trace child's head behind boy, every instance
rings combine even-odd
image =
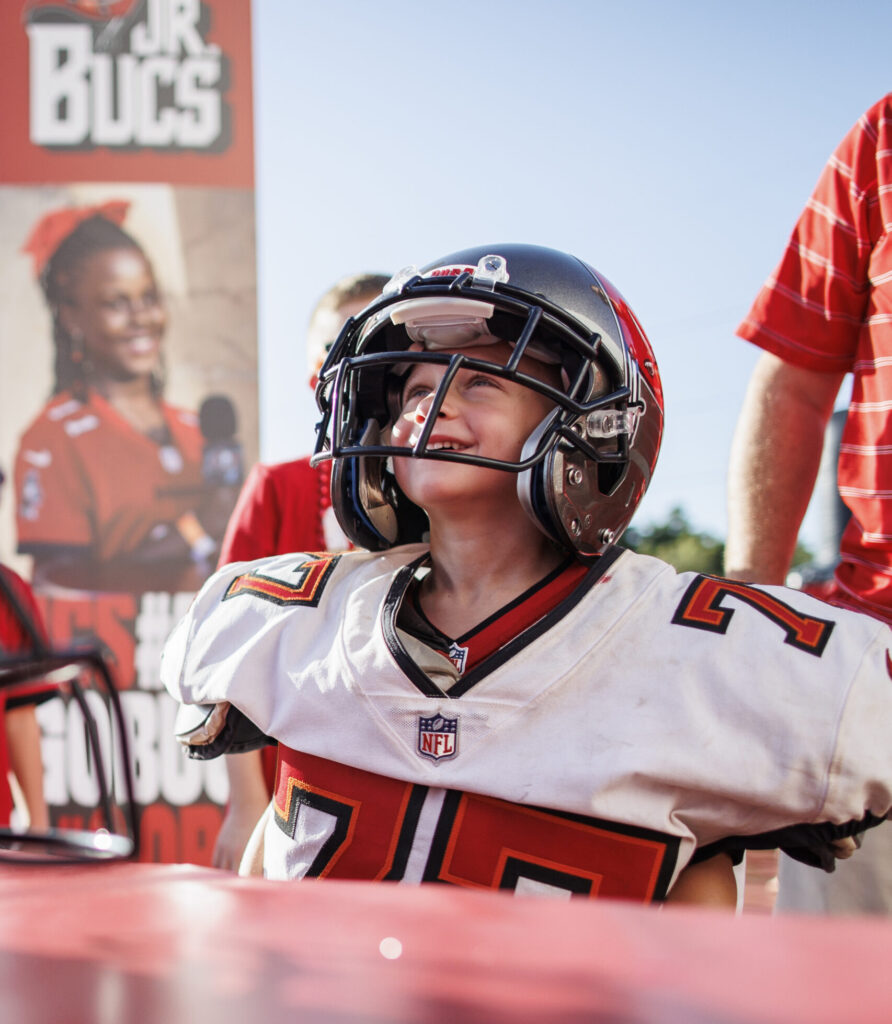
[[[357,545],[377,550],[429,537],[436,548],[440,528],[449,523],[468,531],[474,522],[504,531],[519,509],[533,532],[553,549],[584,557],[598,555],[619,538],[645,491],[657,457],[662,429],[662,394],[656,362],[643,332],[622,297],[607,281],[580,260],[553,250],[527,245],[494,245],[457,252],[415,272],[414,267],[397,275],[336,343],[322,372],[318,396],[323,415],[316,457],[334,456],[333,499],[342,527]]]

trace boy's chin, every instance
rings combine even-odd
[[[430,513],[442,507],[444,512],[463,503],[471,503],[486,496],[504,495],[505,500],[516,499],[516,475],[495,469],[436,460],[414,460],[410,466],[400,469],[398,460],[394,460],[397,482],[410,501]]]

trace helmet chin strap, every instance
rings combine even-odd
[[[391,547],[397,542],[399,529],[396,512],[384,493],[383,480],[384,458],[352,457],[335,461],[332,470],[332,506],[342,530],[357,545],[375,550]],[[375,420],[369,420],[363,432],[360,443],[364,445],[377,445],[380,439],[380,430]]]
[[[384,479],[388,460],[380,456],[352,456],[334,460],[331,483],[332,507],[340,527],[349,539],[359,547],[374,551],[387,549],[397,544],[421,542],[426,538],[429,528],[426,514],[401,492],[393,479]],[[377,446],[380,441],[380,430],[376,421],[370,420],[363,430],[360,443],[364,446]]]

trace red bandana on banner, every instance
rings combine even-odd
[[[104,216],[119,226],[123,224],[130,203],[124,201],[113,200],[106,202],[78,208],[70,207],[52,211],[44,216],[35,226],[22,248],[23,252],[27,252],[32,256],[35,278],[39,278],[47,262],[64,239],[82,222],[88,218],[97,214]]]

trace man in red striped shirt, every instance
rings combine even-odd
[[[892,336],[892,94],[888,94],[863,115],[831,156],[796,226],[779,265],[760,292],[737,334],[764,350],[754,370],[737,427],[730,459],[726,574],[733,578],[766,583],[783,583],[818,470],[825,429],[844,375],[853,373],[853,392],[840,448],[838,475],[840,496],[852,513],[841,543],[841,557],[828,599],[835,604],[863,611],[892,623]],[[867,850],[831,875],[807,877],[788,862],[782,863],[779,908],[825,911],[892,911],[892,827],[884,826],[864,845],[876,847],[872,872]]]

